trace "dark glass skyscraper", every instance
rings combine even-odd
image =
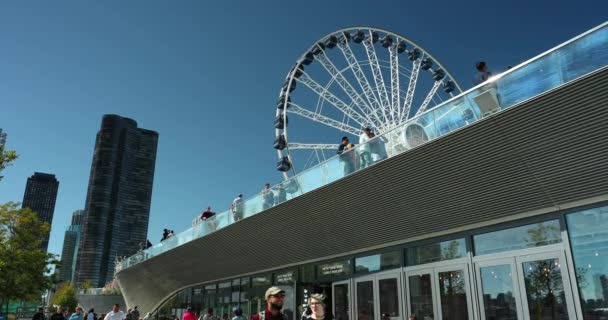
[[[93,286],[101,287],[113,279],[115,261],[118,257],[132,255],[138,251],[140,242],[146,242],[158,138],[157,132],[139,128],[134,120],[114,115],[104,115],[100,130],[97,135],[85,207],[85,221],[83,225],[76,271],[76,283],[82,283],[89,280]]]
[[[29,207],[30,209],[38,214],[39,219],[52,225],[53,217],[59,183],[54,174],[35,172],[34,175],[28,178],[22,204],[23,208]],[[49,235],[47,235],[43,241],[40,248],[46,251],[48,247]]]
[[[84,210],[78,210],[73,213],[71,225],[67,229],[64,236],[64,240],[61,257],[61,265],[59,271],[59,280],[64,282],[73,281],[74,269],[75,271],[77,256],[77,252],[79,244],[81,227],[84,216]]]

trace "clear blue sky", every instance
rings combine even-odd
[[[280,177],[275,169],[276,154],[272,148],[276,96],[287,71],[304,50],[325,34],[344,27],[360,25],[375,26],[403,34],[425,47],[452,72],[460,83],[469,86],[475,60],[485,59],[495,70],[517,64],[605,21],[608,3],[601,1],[432,1],[146,1],[1,1],[0,6],[0,125],[8,134],[8,146],[21,154],[16,164],[4,171],[5,178],[0,184],[0,202],[22,201],[26,179],[36,171],[55,173],[60,182],[49,250],[60,254],[65,230],[73,211],[84,207],[95,137],[103,114],[114,113],[135,119],[141,127],[158,131],[160,135],[149,231],[149,238],[156,244],[164,227],[180,231],[189,227],[193,216],[209,203],[219,211],[227,207],[237,191],[249,195],[260,190],[264,182],[278,182]]]

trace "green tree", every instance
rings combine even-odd
[[[4,303],[8,313],[8,304],[10,300],[38,300],[43,290],[49,288],[53,281],[49,273],[51,264],[57,263],[54,255],[47,253],[38,247],[49,233],[50,225],[38,219],[37,214],[27,208],[18,208],[18,203],[10,202],[0,205],[0,276],[0,303]]]
[[[15,160],[18,156],[14,150],[5,150],[6,136],[6,132],[5,134],[1,128],[0,129],[0,173]],[[0,175],[0,182],[2,179],[4,177]]]
[[[63,283],[59,288],[53,297],[52,304],[62,306],[66,310],[72,311],[78,306],[78,302],[76,292],[76,288],[70,283]]]

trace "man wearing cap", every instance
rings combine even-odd
[[[265,298],[267,302],[267,306],[265,310],[252,317],[252,320],[287,320],[287,316],[281,312],[283,305],[285,297],[285,291],[277,287],[273,286],[267,290],[265,294]]]

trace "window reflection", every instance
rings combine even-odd
[[[461,270],[453,270],[455,271],[438,272],[439,286],[439,292],[441,304],[443,320],[464,320],[468,319],[468,312],[464,272]]]
[[[432,288],[433,286],[430,274],[425,274],[421,275],[409,276],[410,305],[410,309],[411,315],[417,319],[432,320],[434,319]]]
[[[358,273],[371,272],[401,267],[400,254],[399,250],[393,252],[383,253],[365,257],[356,258],[355,261],[356,272]]]
[[[441,242],[407,249],[407,255],[406,257],[407,265],[416,265],[464,257],[466,254],[466,244],[465,239],[456,239],[454,240]]]
[[[483,294],[485,318],[491,320],[516,320],[517,316],[516,301],[513,292],[513,274],[510,265],[496,265],[498,266],[481,267],[480,271]]]
[[[475,255],[487,254],[513,250],[535,247],[553,244],[561,242],[560,226],[558,219],[544,222],[497,231],[473,236],[475,251]]]
[[[585,319],[604,319],[608,318],[608,206],[605,206],[574,213],[566,215],[566,218],[576,272],[576,278],[580,295],[582,307]]]
[[[548,259],[522,263],[522,269],[525,282],[528,305],[528,310],[530,319],[568,319],[568,315],[565,295],[561,273],[561,262],[557,259]]]

